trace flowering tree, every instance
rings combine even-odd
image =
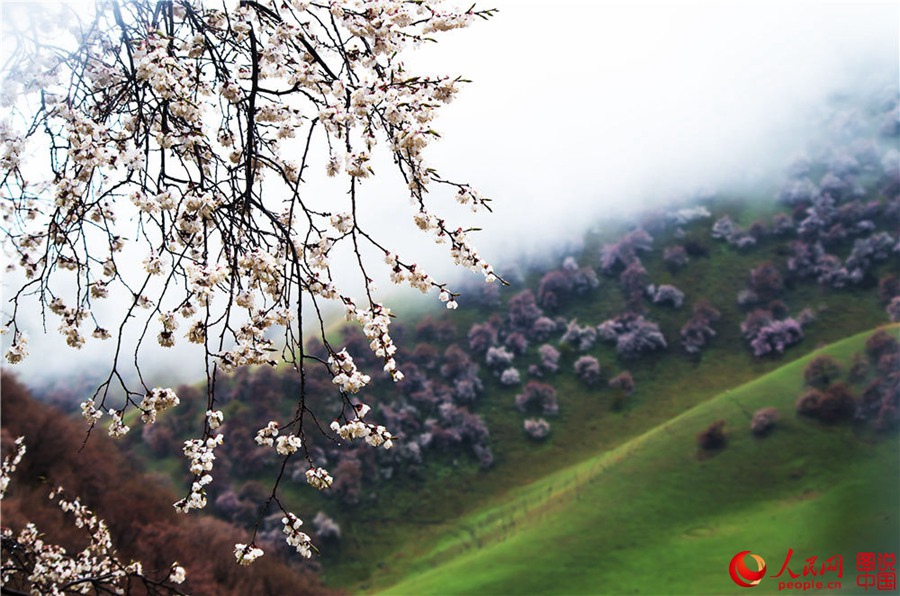
[[[175,390],[149,386],[139,368],[152,337],[162,349],[185,341],[203,346],[207,383],[205,421],[198,437],[185,442],[184,451],[194,478],[188,495],[174,505],[182,512],[204,507],[223,422],[215,391],[217,376],[241,366],[288,363],[301,378],[293,419],[270,422],[257,433],[256,444],[274,449],[284,460],[301,456],[310,464],[306,478],[313,487],[326,490],[333,481],[328,471],[314,466],[303,434],[312,428],[327,433],[307,404],[306,374],[310,366],[322,366],[332,378],[343,411],[331,424],[332,440],[364,438],[371,446],[390,448],[394,437],[388,429],[363,420],[370,407],[351,397],[370,381],[347,350],[328,342],[322,312],[324,301],[337,302],[363,329],[373,352],[394,381],[402,380],[389,330],[391,310],[376,300],[369,256],[382,256],[392,281],[435,293],[453,310],[458,295],[411,260],[390,250],[360,215],[366,181],[375,174],[378,152],[391,158],[405,184],[415,225],[449,250],[453,262],[481,273],[489,283],[498,279],[470,242],[469,229],[453,225],[431,208],[444,194],[475,211],[489,210],[489,201],[467,184],[445,178],[424,162],[424,150],[438,135],[432,124],[438,108],[452,100],[464,79],[408,73],[402,60],[403,50],[493,14],[494,10],[453,10],[431,1],[361,0],[320,4],[300,1],[242,0],[229,9],[189,0],[115,0],[99,3],[86,22],[77,22],[70,9],[57,21],[52,10],[21,11],[23,22],[12,35],[15,46],[4,81],[5,114],[0,127],[0,180],[5,248],[24,280],[11,297],[4,327],[13,335],[6,359],[15,364],[29,354],[22,312],[36,303],[45,322],[55,319],[69,346],[79,349],[90,337],[115,344],[106,379],[81,407],[90,428],[106,423],[111,436],[126,435],[128,411],[138,411],[143,424],[153,424],[160,413],[180,404]],[[279,475],[260,515],[281,507],[287,541],[307,558],[314,549],[298,518],[278,501]],[[351,255],[359,274],[361,299],[337,285],[332,267],[341,249]],[[305,351],[301,331],[312,321],[319,328],[327,357]],[[263,552],[252,542],[235,546],[235,557],[245,565]],[[319,180],[334,192],[317,204],[309,184]]]

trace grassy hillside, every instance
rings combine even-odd
[[[724,393],[613,449],[512,492],[505,503],[470,514],[457,523],[458,530],[437,542],[427,554],[416,559],[401,582],[389,588],[388,593],[642,593],[735,593],[741,590],[728,579],[727,565],[734,553],[749,549],[765,558],[772,575],[778,572],[790,547],[794,550],[790,568],[799,574],[807,557],[818,556],[820,561],[839,553],[844,556],[844,586],[855,585],[854,559],[857,551],[898,551],[899,484],[897,435],[879,438],[851,425],[827,425],[794,416],[793,404],[803,385],[802,370],[812,356],[805,357],[749,383]],[[727,419],[728,447],[712,457],[698,457],[696,434],[715,419]],[[783,417],[770,437],[756,438],[748,431],[752,411],[765,406],[779,407]],[[867,332],[819,350],[845,363],[863,347]],[[777,580],[767,577],[758,591],[775,591]]]

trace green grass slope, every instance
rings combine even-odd
[[[878,437],[852,425],[828,425],[795,417],[793,404],[803,385],[802,372],[811,355],[707,401],[616,448],[510,492],[508,502],[473,513],[459,520],[457,531],[436,543],[431,551],[413,563],[404,579],[387,590],[391,594],[466,593],[489,594],[514,593],[737,593],[743,591],[728,578],[728,562],[739,551],[750,550],[766,559],[770,576],[778,573],[790,547],[794,552],[789,568],[801,574],[806,558],[817,556],[820,562],[836,554],[844,555],[844,589],[855,588],[855,556],[858,551],[897,552],[900,483],[897,435]],[[717,419],[727,419],[728,447],[712,457],[699,457],[695,434]],[[756,408],[779,407],[783,418],[771,436],[756,439],[749,431],[749,420]],[[862,351],[868,331],[818,350],[847,363],[854,353]],[[766,577],[755,593],[777,592],[777,579]]]

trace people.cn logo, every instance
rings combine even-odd
[[[766,567],[764,559],[758,555],[750,554],[750,550],[746,550],[738,553],[731,560],[729,566],[729,572],[732,580],[738,585],[742,587],[749,588],[756,586],[765,575]],[[747,567],[745,559],[748,554],[755,562],[758,569],[754,571]]]

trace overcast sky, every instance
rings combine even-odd
[[[467,221],[486,229],[475,240],[489,259],[498,260],[521,249],[538,250],[561,239],[577,238],[591,221],[703,188],[718,188],[772,174],[816,132],[809,125],[829,94],[861,86],[890,85],[897,93],[899,3],[829,2],[725,3],[630,2],[534,3],[502,1],[477,5],[501,9],[494,19],[445,35],[440,43],[414,51],[406,60],[412,72],[460,74],[472,80],[437,121],[443,139],[429,149],[428,162],[448,177],[465,179],[494,199],[495,215]],[[26,377],[62,373],[73,363],[84,366],[84,360],[35,358],[34,353],[55,354],[61,341],[42,342],[31,329],[32,357],[18,367]],[[391,228],[396,247],[412,252],[425,238],[410,226],[407,231]],[[383,204],[373,201],[368,208],[374,217],[386,215]],[[446,264],[444,254],[423,252],[423,259]]]

